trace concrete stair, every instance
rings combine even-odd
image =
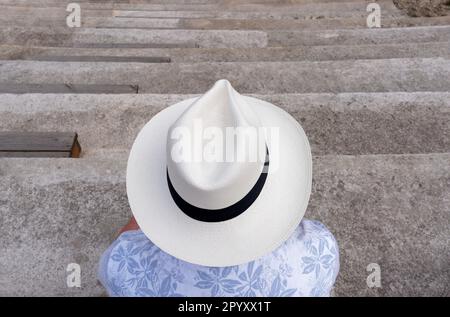
[[[0,0],[0,131],[77,131],[83,151],[81,159],[0,159],[0,250],[0,295],[44,295],[97,296],[105,294],[96,279],[96,267],[100,256],[130,215],[125,188],[125,168],[129,149],[140,128],[157,112],[174,103],[204,92],[217,79],[228,78],[239,91],[271,102],[286,110],[300,122],[309,137],[313,154],[313,192],[305,218],[321,220],[335,235],[340,246],[341,270],[333,294],[339,296],[450,296],[450,89],[450,17],[409,18],[388,0],[381,1],[383,29],[368,29],[365,24],[367,1],[257,0],[161,0],[81,1],[83,28],[68,29],[65,24],[67,0]],[[82,270],[82,287],[77,289],[66,287],[66,265],[72,262],[80,263]],[[378,263],[381,267],[382,288],[369,288],[366,284],[368,263]]]
[[[312,17],[301,19],[263,19],[259,17],[254,19],[233,17],[232,19],[223,17],[192,18],[161,17],[143,16],[139,18],[132,16],[121,16],[85,17],[82,21],[81,26],[87,28],[128,28],[151,29],[191,29],[232,30],[247,29],[251,30],[306,29],[316,30],[319,29],[342,28],[366,28],[366,17],[353,17],[342,19],[331,18],[327,19]],[[441,25],[448,25],[450,20],[448,16],[425,18],[396,17],[387,18],[383,20],[382,27],[426,26]],[[65,16],[48,19],[19,19],[15,14],[0,18],[0,25],[4,26],[8,26],[13,22],[19,26],[59,27],[67,25]]]
[[[155,2],[137,3],[125,3],[117,1],[113,3],[91,3],[84,1],[79,1],[81,8],[85,10],[106,11],[126,11],[130,12],[139,11],[147,12],[160,11],[178,11],[182,12],[199,11],[204,11],[215,12],[219,11],[238,12],[249,12],[253,11],[266,12],[280,12],[293,14],[293,11],[300,16],[320,12],[320,16],[336,16],[340,17],[366,13],[367,4],[371,1],[355,0],[335,1],[293,1],[282,4],[275,2],[268,2],[264,3],[260,1],[248,2],[238,2],[228,3],[221,1],[215,3],[209,1],[201,3],[173,3],[162,1],[159,3]],[[65,8],[70,1],[56,1],[47,3],[44,1],[40,0],[31,4],[25,0],[25,4],[18,1],[1,1],[0,5],[9,10],[24,11],[32,9],[49,9],[55,12]],[[377,1],[385,13],[397,15],[398,16],[403,14],[395,6],[391,1],[387,0]]]
[[[76,30],[59,27],[54,28],[48,27],[35,27],[31,30],[23,27],[5,27],[0,30],[0,41],[4,44],[20,45],[78,47],[94,43],[99,44],[156,44],[196,42],[200,48],[251,48],[296,46],[333,45],[381,44],[439,42],[450,42],[450,25],[440,26],[400,28],[366,29],[339,29],[310,31],[312,30],[273,30],[269,31],[253,30],[200,30],[172,29],[168,30],[158,29],[135,29],[83,28]]]
[[[448,258],[448,220],[450,196],[448,190],[450,179],[449,154],[416,155],[318,156],[313,159],[314,175],[313,190],[306,217],[323,221],[335,235],[340,246],[341,270],[334,291],[336,296],[366,296],[421,295],[448,296],[449,273]],[[96,281],[97,259],[113,238],[118,227],[125,223],[130,214],[125,189],[126,156],[114,155],[112,159],[0,159],[0,208],[2,236],[0,243],[3,254],[0,295],[103,295],[103,291]],[[73,261],[82,265],[82,289],[66,288],[66,265]],[[381,264],[383,288],[371,289],[365,286],[367,264],[374,262]]]
[[[257,95],[252,96],[271,102],[286,110],[300,122],[308,135],[313,155],[345,155],[445,153],[450,147],[450,92],[395,93],[345,93]],[[167,106],[195,95],[127,94],[121,95],[87,94],[26,94],[22,95],[4,94],[0,96],[0,113],[2,113],[2,128],[9,131],[54,131],[64,127],[69,130],[78,132],[80,142],[83,146],[84,157],[108,155],[109,151],[120,152],[127,152],[140,129],[155,114]]]
[[[128,58],[130,62],[136,57],[148,58],[153,57],[161,57],[170,58],[171,62],[186,63],[213,62],[228,62],[305,61],[326,61],[341,60],[411,58],[432,58],[438,56],[446,58],[450,57],[450,42],[429,42],[425,43],[379,44],[350,45],[328,45],[258,48],[247,49],[243,48],[195,48],[191,47],[167,48],[105,48],[100,50],[93,48],[53,47],[41,46],[0,45],[0,59],[5,60],[22,60],[55,61],[63,59],[67,61],[79,61],[79,57],[87,58],[94,57],[98,58],[103,56],[105,62],[110,56]]]
[[[268,19],[237,19],[235,16],[233,19],[221,18],[199,18],[145,17],[138,18],[131,16],[107,16],[105,17],[87,17],[83,19],[81,25],[86,28],[151,29],[193,29],[216,30],[237,30],[241,29],[254,30],[285,30],[308,29],[312,30],[336,28],[344,29],[347,28],[366,28],[366,17],[339,19],[322,19],[318,18],[308,19],[294,19],[290,20],[278,19],[266,20]],[[450,16],[441,16],[443,17],[423,18],[397,17],[383,19],[382,28],[394,27],[417,26],[425,26],[448,25],[450,21]],[[61,27],[66,25],[66,20],[65,16],[45,20],[41,19],[20,19],[15,15],[0,18],[0,26],[8,26],[13,22],[19,26],[50,27]]]
[[[32,83],[41,85],[62,83],[69,84],[87,84],[138,85],[140,93],[173,93],[180,94],[204,92],[210,87],[210,83],[222,78],[227,78],[240,92],[265,94],[282,93],[357,92],[364,91],[371,92],[394,91],[447,91],[450,86],[450,60],[444,57],[421,59],[386,59],[304,62],[273,62],[187,63],[146,64],[140,63],[64,62],[8,61],[0,62],[0,70],[3,82],[11,83],[13,87],[0,85],[0,92],[8,92],[13,88],[22,84]]]

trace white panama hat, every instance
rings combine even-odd
[[[308,203],[312,180],[312,159],[308,139],[298,122],[283,110],[267,102],[238,94],[227,80],[218,80],[211,89],[202,96],[182,101],[163,110],[153,117],[139,133],[131,149],[127,169],[127,192],[131,209],[140,228],[150,240],[162,250],[175,257],[194,264],[219,267],[236,265],[254,260],[272,251],[289,238],[302,219]],[[263,137],[264,146],[256,150],[265,160],[224,161],[212,160],[179,160],[174,156],[180,137],[174,131],[187,131],[195,134],[196,121],[200,120],[204,127],[226,128],[233,127],[276,128],[276,138]],[[224,151],[243,152],[246,143],[241,140],[224,146]],[[192,151],[197,152],[206,148],[193,146]],[[191,152],[183,149],[184,154]]]

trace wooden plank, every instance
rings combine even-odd
[[[171,63],[171,57],[157,56],[142,57],[140,56],[102,56],[98,55],[92,56],[36,56],[25,57],[24,60],[45,61],[70,62],[120,62],[143,63]]]
[[[78,137],[77,133],[71,132],[0,132],[0,157],[71,157],[76,158],[80,157],[81,151],[81,147],[78,141]]]
[[[22,94],[31,93],[65,93],[106,94],[134,94],[138,93],[139,89],[138,85],[127,85],[129,84],[122,85],[100,84],[37,84],[15,83],[0,83],[0,93]]]

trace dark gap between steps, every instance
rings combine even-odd
[[[157,56],[144,57],[136,56],[101,56],[97,55],[93,56],[53,56],[35,56],[25,57],[24,60],[45,61],[68,62],[121,62],[144,63],[171,63],[171,57]]]
[[[121,85],[105,84],[33,84],[11,83],[0,83],[0,93],[22,94],[33,93],[71,93],[78,94],[76,93],[93,94],[137,94],[139,90],[138,85],[126,84]]]

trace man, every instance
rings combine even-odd
[[[312,184],[312,161],[310,148],[306,135],[298,122],[280,108],[258,99],[240,96],[227,80],[220,80],[203,96],[186,100],[165,109],[152,118],[138,135],[131,151],[127,169],[127,193],[134,217],[102,257],[99,272],[100,280],[111,296],[328,296],[339,271],[338,247],[333,235],[320,223],[302,219],[307,207]]]

